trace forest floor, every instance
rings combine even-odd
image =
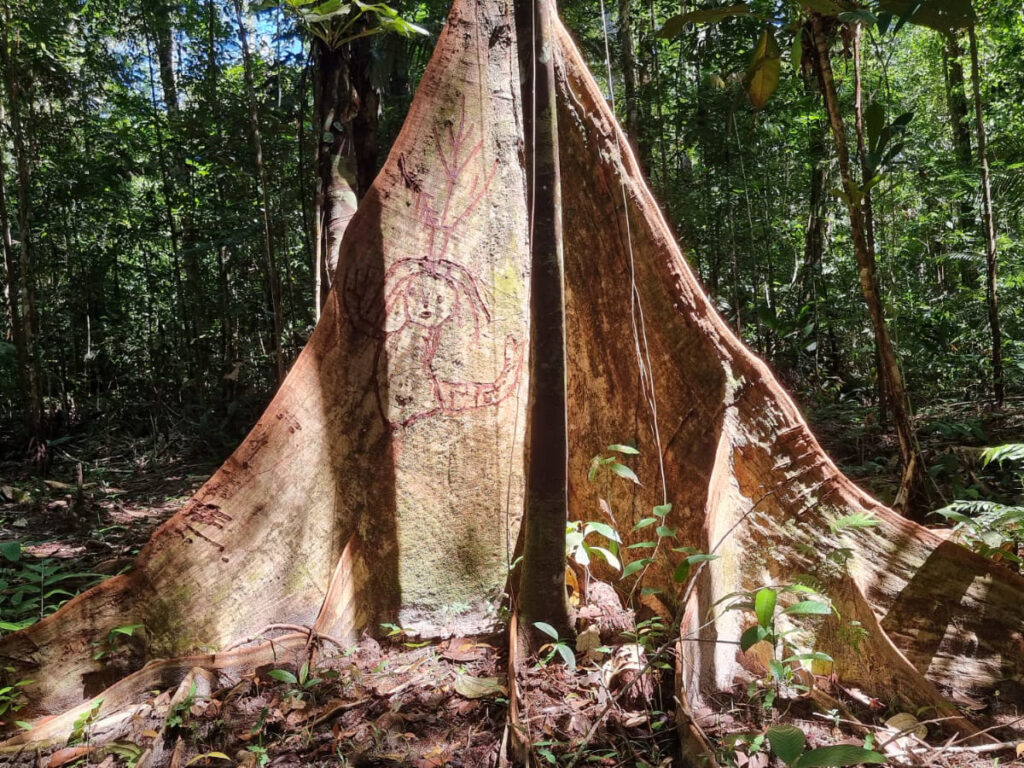
[[[543,652],[550,664],[531,659],[518,664],[519,684],[513,692],[507,688],[508,650],[504,635],[423,643],[394,626],[382,642],[367,637],[354,649],[314,648],[310,666],[264,669],[240,680],[217,679],[197,669],[179,688],[155,693],[129,734],[119,733],[114,741],[85,727],[86,741],[57,752],[38,765],[134,765],[145,751],[178,768],[191,764],[262,766],[329,765],[497,766],[524,741],[531,744],[537,765],[670,765],[678,749],[673,657],[659,653],[673,618],[648,609],[624,610],[611,588],[598,582],[589,595],[574,595],[581,619],[577,670],[562,666],[555,642]],[[182,444],[127,442],[112,446],[82,440],[57,446],[48,478],[33,477],[13,461],[0,466],[0,629],[9,630],[49,614],[72,595],[128,567],[153,530],[186,500],[216,467],[216,462],[184,462]],[[781,695],[766,707],[748,688],[757,681],[737,681],[736,695],[692,716],[717,749],[721,764],[758,768],[772,764],[761,734],[777,717],[798,725],[810,747],[834,743],[862,744],[867,733],[898,765],[992,765],[993,755],[972,753],[955,744],[909,757],[914,737],[886,724],[885,707],[824,677],[815,686],[836,703],[830,715],[806,697]],[[923,408],[918,426],[938,506],[955,497],[1006,498],[1014,492],[1008,479],[980,463],[982,446],[1024,441],[1024,401],[995,414],[970,403]],[[890,498],[899,480],[894,444],[863,409],[848,406],[818,410],[811,419],[822,443],[849,475],[883,499]],[[511,705],[520,730],[506,728]]]

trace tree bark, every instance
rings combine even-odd
[[[873,249],[867,234],[874,228],[870,225],[870,210],[859,200],[861,187],[855,181],[852,173],[844,126],[830,61],[829,44],[821,15],[811,13],[811,28],[815,51],[816,67],[832,132],[849,218],[855,258],[858,266],[861,288],[869,311],[879,363],[879,375],[885,386],[896,432],[902,469],[901,483],[893,507],[908,513],[920,492],[919,450],[909,411],[902,375],[886,322]]]
[[[261,199],[261,218],[263,229],[263,245],[267,271],[267,284],[273,320],[272,333],[277,380],[280,385],[285,379],[285,360],[282,341],[284,318],[270,207],[270,198],[264,161],[259,116],[259,108],[256,95],[252,63],[249,48],[248,33],[245,27],[242,10],[242,0],[233,0],[237,26],[237,31],[242,53],[244,79],[249,110],[250,138],[253,150],[256,175]]]
[[[978,157],[981,176],[982,206],[987,274],[986,285],[988,316],[992,345],[991,357],[993,394],[997,408],[1001,407],[1005,397],[1005,386],[1002,356],[998,288],[998,261],[996,235],[987,152],[987,141],[984,120],[984,110],[981,92],[979,59],[976,29],[973,23],[968,28],[971,64],[971,73]]]
[[[531,336],[530,357],[529,427],[527,440],[526,497],[523,522],[523,561],[519,589],[520,633],[526,645],[534,650],[550,638],[536,630],[537,621],[553,626],[560,638],[570,638],[574,633],[566,591],[564,544],[568,510],[566,376],[566,331],[561,193],[552,28],[552,4],[545,0],[517,0],[516,17],[520,48],[520,68],[524,75],[524,125],[527,177],[527,204],[530,215],[529,257],[531,266],[530,313]]]
[[[5,2],[3,8],[4,18],[3,31],[0,37],[0,66],[4,74],[15,165],[17,189],[17,216],[19,251],[16,265],[13,259],[9,263],[8,280],[17,275],[15,294],[11,298],[12,320],[14,316],[13,308],[17,304],[20,323],[15,336],[17,359],[23,404],[23,420],[28,442],[28,455],[30,462],[43,469],[48,461],[42,395],[41,370],[35,351],[35,340],[38,324],[35,302],[34,258],[32,231],[31,167],[22,117],[22,96],[30,84],[30,75],[19,66],[19,53],[20,37],[11,38],[12,20],[10,4]]]
[[[258,425],[221,469],[147,544],[134,569],[74,599],[50,618],[0,640],[0,653],[15,679],[35,679],[19,716],[36,726],[7,740],[4,751],[64,744],[75,720],[101,700],[95,730],[134,740],[149,723],[122,711],[154,689],[176,685],[196,665],[234,676],[263,664],[297,659],[308,646],[304,630],[263,642],[269,623],[302,624],[349,642],[389,620],[425,637],[482,631],[495,621],[485,592],[503,587],[525,497],[526,433],[550,428],[528,420],[529,367],[523,365],[524,341],[531,334],[529,230],[515,23],[496,4],[457,0],[396,145],[344,236],[339,277],[314,334]],[[644,579],[681,618],[677,698],[711,707],[745,669],[764,673],[767,658],[757,647],[740,654],[736,642],[746,627],[744,612],[715,610],[730,593],[810,579],[836,610],[818,619],[787,615],[793,640],[834,656],[837,679],[901,707],[935,708],[943,726],[966,735],[985,723],[986,712],[949,712],[948,700],[1000,701],[1009,711],[1024,704],[1022,638],[1024,579],[897,515],[854,486],[824,454],[788,395],[717,314],[680,252],[618,125],[567,32],[555,22],[552,36],[562,201],[565,277],[570,518],[594,519],[595,492],[585,480],[592,456],[611,441],[637,445],[634,467],[644,484],[614,486],[608,496],[626,545],[645,537],[632,527],[664,499],[656,478],[662,465],[673,504],[664,524],[677,530],[678,544],[720,555],[685,586],[671,578],[686,552],[666,551]],[[114,627],[142,623],[128,675],[93,657],[93,641]],[[634,294],[647,316],[648,377],[641,381],[622,317]],[[661,443],[648,428],[647,386],[656,394]],[[851,514],[875,523],[869,528],[843,526]],[[853,620],[866,633],[857,647],[849,640]],[[564,556],[564,531],[548,545]]]
[[[334,278],[342,238],[360,200],[368,191],[377,172],[377,133],[381,98],[371,79],[372,54],[370,37],[363,37],[334,48],[318,36],[311,39],[313,65],[314,121],[318,131],[314,164],[317,174],[314,204],[314,253],[315,311],[317,318]],[[363,32],[369,22],[363,20]]]
[[[961,58],[963,53],[955,32],[951,32],[945,39],[946,44],[943,53],[944,72],[946,81],[947,105],[950,118],[951,135],[958,166],[966,174],[973,173],[973,161],[964,73]],[[965,234],[974,230],[974,212],[971,200],[967,195],[958,195],[958,229]],[[960,279],[964,286],[970,288],[978,287],[978,273],[974,264],[961,255],[958,259]]]

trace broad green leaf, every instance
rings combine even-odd
[[[0,544],[0,555],[10,562],[16,562],[20,559],[21,551],[21,543],[18,541],[5,541]]]
[[[792,764],[793,768],[826,768],[830,767],[839,768],[864,764],[882,764],[887,761],[886,757],[880,753],[851,745],[832,745],[813,749],[802,755]]]
[[[803,34],[802,29],[798,29],[794,37],[791,49],[791,63],[795,71],[799,74],[802,66],[803,44]]]
[[[772,752],[787,765],[792,765],[800,757],[806,743],[806,736],[800,728],[792,725],[775,725],[767,730],[766,735]]]
[[[672,504],[670,503],[654,506],[653,509],[653,514],[660,518],[664,518],[670,513],[672,509]]]
[[[273,669],[266,674],[273,679],[289,684],[298,684],[298,679],[294,674],[284,669]]]
[[[745,652],[758,643],[769,638],[770,632],[766,627],[759,625],[753,625],[744,631],[740,638],[740,644],[741,650]]]
[[[771,626],[774,619],[774,615],[777,599],[777,594],[776,590],[769,588],[762,588],[755,593],[754,602],[754,609],[759,625],[766,628]]]
[[[778,86],[781,61],[781,52],[775,39],[772,27],[765,27],[759,40],[753,51],[747,73],[746,86],[748,96],[753,106],[758,109],[763,108]]]
[[[633,470],[628,467],[617,462],[611,462],[609,465],[610,469],[617,475],[633,482],[633,483],[640,484],[639,478],[636,475]]]
[[[658,522],[658,518],[654,517],[646,517],[637,522],[633,527],[633,531],[639,530],[654,524]]]
[[[621,542],[621,538],[616,530],[611,526],[605,523],[597,521],[586,522],[584,529],[584,536],[591,531],[597,532],[612,541]]]
[[[783,659],[784,663],[788,663],[796,661],[819,661],[823,662],[834,663],[834,659],[828,654],[821,652],[812,652],[808,653],[796,654]]]
[[[874,150],[878,149],[879,143],[885,123],[885,111],[884,107],[880,102],[872,101],[868,106],[864,113],[864,121],[868,139],[869,146]]]
[[[830,615],[832,611],[831,605],[827,603],[813,600],[806,600],[795,603],[782,611],[790,615]]]
[[[608,549],[603,547],[597,546],[584,545],[587,550],[592,553],[597,552],[607,562],[609,566],[616,570],[622,570],[621,561]]]
[[[538,621],[539,622],[534,622],[534,626],[542,632],[557,641],[559,638],[557,630],[554,627],[547,623]]]
[[[902,20],[905,16],[912,24],[926,26],[944,33],[957,29],[963,29],[976,21],[976,16],[971,2],[967,0],[926,0],[922,3],[917,0],[879,0],[879,6],[889,18],[897,17]],[[883,14],[879,13],[880,32],[885,33],[888,23],[882,28]],[[911,17],[909,12],[917,6]]]
[[[622,578],[624,579],[643,569],[653,561],[649,558],[642,558],[626,565],[622,572]]]
[[[607,450],[620,453],[626,455],[639,455],[641,452],[634,447],[622,444],[613,444],[607,446]]]

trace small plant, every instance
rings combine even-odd
[[[624,548],[627,552],[648,553],[621,566],[621,539],[615,529],[603,523],[586,523],[581,530],[582,537],[571,539],[567,535],[567,546],[574,545],[573,552],[578,553],[582,550],[584,556],[599,554],[614,568],[621,571],[622,580],[636,575],[633,592],[639,587],[648,568],[655,563],[666,543],[676,539],[677,531],[666,523],[673,506],[670,502],[652,507],[651,515],[643,518],[633,526],[633,533],[653,527],[656,538],[631,544]],[[637,449],[623,444],[614,444],[606,446],[606,452],[613,455],[598,454],[592,458],[587,480],[594,482],[605,470],[639,485],[639,479],[633,470],[621,463],[620,457],[641,455]],[[673,573],[673,581],[682,585],[689,579],[693,565],[717,559],[716,555],[702,553],[692,547],[673,547],[672,551],[684,555]],[[588,548],[584,541],[587,533],[592,531],[603,534],[611,543],[607,550],[597,547]],[[602,498],[599,503],[606,515],[614,520],[609,502]],[[643,588],[644,594],[656,594],[659,590]],[[614,562],[608,559],[609,554],[615,557]]]
[[[413,641],[409,639],[402,640],[405,638],[410,638],[413,636],[411,632],[405,628],[393,623],[381,623],[380,626],[386,633],[385,637],[395,642],[401,641],[404,646],[408,648],[416,648],[423,647],[429,644],[429,641]]]
[[[68,599],[103,577],[101,574],[89,573],[65,572],[59,562],[51,558],[45,558],[36,562],[28,562],[23,559],[23,548],[20,542],[8,541],[0,545],[0,623],[0,631],[16,631],[26,627],[56,610]]]
[[[740,593],[727,596],[722,600],[733,599],[727,610],[751,610],[756,618],[756,623],[745,630],[740,637],[740,649],[745,652],[761,642],[769,642],[771,649],[771,657],[768,663],[768,676],[764,688],[762,706],[770,710],[782,686],[805,692],[807,687],[794,682],[795,665],[807,661],[833,663],[832,657],[822,652],[791,653],[785,639],[796,630],[779,631],[778,620],[781,615],[798,616],[829,616],[833,610],[829,602],[819,599],[814,590],[804,585],[796,584],[777,589],[772,587],[764,587],[752,593]],[[780,594],[794,593],[805,596],[785,608],[778,610],[778,598]],[[754,699],[762,693],[756,680],[748,689],[748,697]]]
[[[99,713],[104,699],[97,699],[93,705],[88,709],[82,712],[74,721],[72,731],[68,740],[68,745],[88,744],[91,738],[91,732],[92,728],[99,719]]]
[[[126,644],[129,638],[131,638],[136,630],[142,628],[144,624],[134,624],[112,628],[102,640],[93,642],[93,646],[97,648],[93,655],[93,660],[99,660],[105,657],[117,655],[126,648]]]
[[[35,681],[29,680],[21,680],[10,685],[0,686],[0,718],[10,714],[12,715],[21,709],[24,704],[24,694],[22,689]],[[14,721],[17,726],[27,729],[31,726],[23,721]],[[15,671],[13,667],[4,667],[3,671],[9,674]],[[5,722],[0,719],[0,723]]]
[[[544,666],[550,662],[556,654],[560,656],[568,669],[573,672],[576,668],[575,652],[572,647],[564,640],[560,638],[556,629],[546,622],[534,622],[534,626],[546,635],[552,638],[552,642],[546,644],[539,649],[540,658],[538,662],[538,666]]]
[[[273,669],[267,673],[269,677],[293,687],[289,691],[289,696],[300,699],[311,692],[313,688],[323,682],[323,677],[310,677],[309,661],[307,661],[299,669],[298,676],[285,669]]]
[[[806,768],[829,767],[840,768],[865,764],[882,764],[888,762],[885,756],[872,750],[847,744],[831,745],[804,751],[806,744],[806,734],[799,728],[793,725],[779,725],[771,726],[764,734],[770,746],[771,752],[789,768]]]
[[[193,680],[185,697],[171,707],[166,720],[166,727],[169,729],[178,728],[184,726],[189,716],[191,708],[195,704],[196,698],[197,686],[195,680]]]
[[[1024,506],[1014,505],[981,500],[959,500],[933,512],[956,524],[953,530],[964,544],[979,554],[994,561],[1006,561],[1018,567],[1024,566],[1024,560],[1020,555],[1020,550],[1024,545]],[[981,453],[982,466],[1008,463],[1024,466],[1024,444],[1017,443],[990,447]],[[1017,484],[1024,488],[1024,472],[1017,472]]]

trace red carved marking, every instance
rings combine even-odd
[[[464,98],[457,127],[453,120],[433,132],[434,147],[445,176],[440,209],[434,203],[434,197],[409,170],[404,155],[399,158],[399,173],[416,198],[413,213],[429,234],[426,256],[397,259],[382,275],[381,268],[349,263],[343,282],[344,307],[354,328],[378,340],[373,377],[380,414],[394,427],[403,427],[436,415],[452,415],[498,404],[512,395],[519,381],[524,360],[524,344],[509,335],[505,341],[505,360],[501,371],[493,381],[451,381],[440,378],[433,365],[445,330],[471,328],[473,341],[479,340],[482,326],[491,322],[491,314],[482,297],[478,280],[467,268],[446,257],[453,235],[486,195],[497,170],[498,161],[475,172],[464,189],[467,201],[461,213],[452,210],[456,194],[471,164],[482,154],[483,140],[471,141],[476,125],[467,121]],[[411,347],[417,351],[412,359],[401,353]]]

